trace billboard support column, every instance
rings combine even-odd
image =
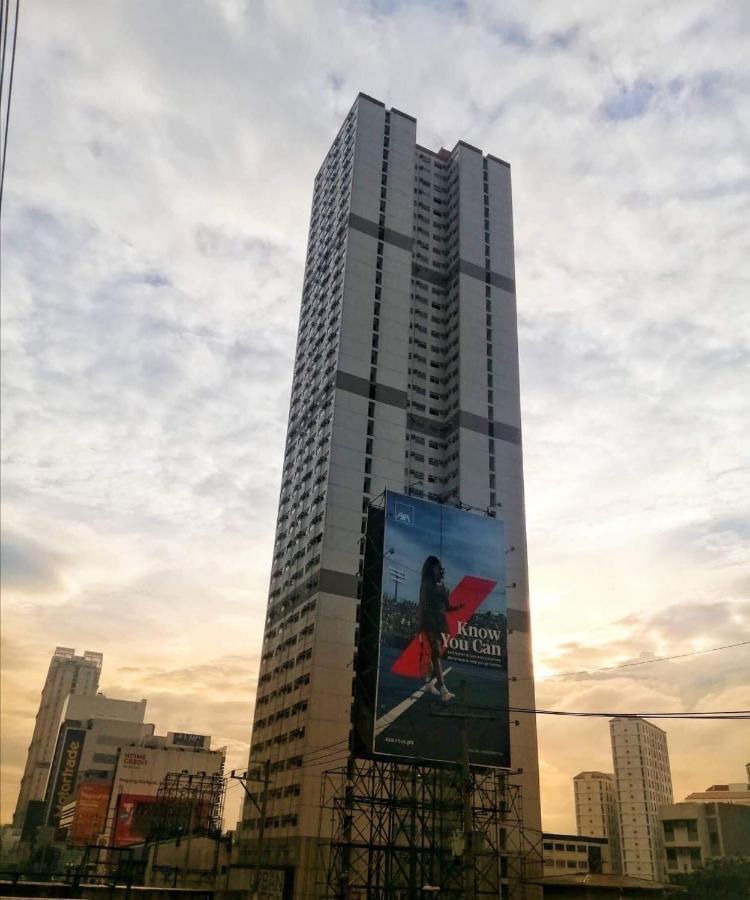
[[[459,723],[462,814],[463,837],[462,860],[464,900],[475,900],[475,853],[476,832],[474,825],[473,783],[469,755],[468,732],[467,724],[469,720],[492,719],[496,717],[491,713],[472,712],[455,710],[432,710],[431,715],[441,717],[457,719]],[[466,694],[466,683],[462,680],[460,684],[458,697],[461,706],[465,706]]]
[[[463,878],[464,900],[474,900],[474,872],[473,809],[471,773],[469,759],[469,751],[467,725],[465,716],[461,716],[459,721],[461,748],[461,784],[463,815],[464,844],[463,849]],[[465,681],[461,681],[459,688],[459,697],[461,704],[465,702],[466,689]]]

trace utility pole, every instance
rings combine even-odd
[[[229,778],[240,781],[248,798],[258,811],[260,816],[257,851],[254,868],[254,877],[253,894],[257,897],[260,885],[261,862],[263,849],[268,790],[270,778],[270,759],[266,759],[261,769],[252,770],[256,777],[252,777],[249,770],[243,774],[237,775],[233,769]],[[263,787],[259,803],[247,787],[248,782],[262,783]],[[257,774],[262,771],[262,777],[258,778]]]
[[[462,865],[463,900],[475,900],[475,839],[473,805],[473,784],[469,759],[468,732],[467,721],[472,720],[497,718],[495,714],[471,712],[456,710],[432,710],[431,715],[459,720],[460,758],[463,842]],[[465,704],[466,692],[466,683],[462,680],[459,685],[458,698],[460,704]]]

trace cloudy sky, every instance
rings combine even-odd
[[[594,668],[735,643],[750,637],[750,348],[750,101],[750,8],[744,1],[498,2],[175,0],[36,0],[22,4],[2,223],[3,723],[2,822],[10,818],[49,656],[57,643],[105,653],[103,689],[112,696],[146,697],[158,729],[205,731],[230,748],[230,768],[246,762],[282,455],[312,182],[323,155],[360,89],[417,117],[419,142],[436,149],[464,139],[512,162],[532,603],[539,707],[627,711],[735,709],[749,706],[750,647],[599,673]],[[583,768],[611,769],[607,721],[539,719],[544,825],[549,831],[573,829],[571,777]],[[738,723],[669,723],[668,732],[676,797],[718,781],[741,781],[750,753],[746,727]],[[237,788],[228,803],[230,825],[237,812]]]

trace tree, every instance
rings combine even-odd
[[[711,860],[703,867],[685,875],[673,876],[673,880],[686,888],[687,893],[682,896],[682,900],[747,900],[750,896],[750,858],[733,857]]]

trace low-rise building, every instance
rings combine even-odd
[[[607,838],[565,834],[543,833],[543,867],[544,875],[560,875],[571,871],[598,874],[612,872],[612,864],[609,844]]]
[[[750,856],[750,807],[740,804],[708,802],[684,802],[663,807],[660,811],[667,874],[671,876],[690,872],[704,865],[711,859],[733,856]]]
[[[213,777],[223,777],[226,748],[210,750],[210,736],[171,732],[164,736],[154,735],[145,739],[140,745],[122,746],[118,752],[106,816],[105,837],[108,844],[120,847],[142,842],[149,834],[160,789],[164,789],[168,777],[174,781],[185,775],[186,788],[185,801],[191,804],[189,829],[198,828],[214,830],[216,814]],[[199,778],[205,779],[206,793],[200,796]],[[194,784],[189,780],[195,775]]]

